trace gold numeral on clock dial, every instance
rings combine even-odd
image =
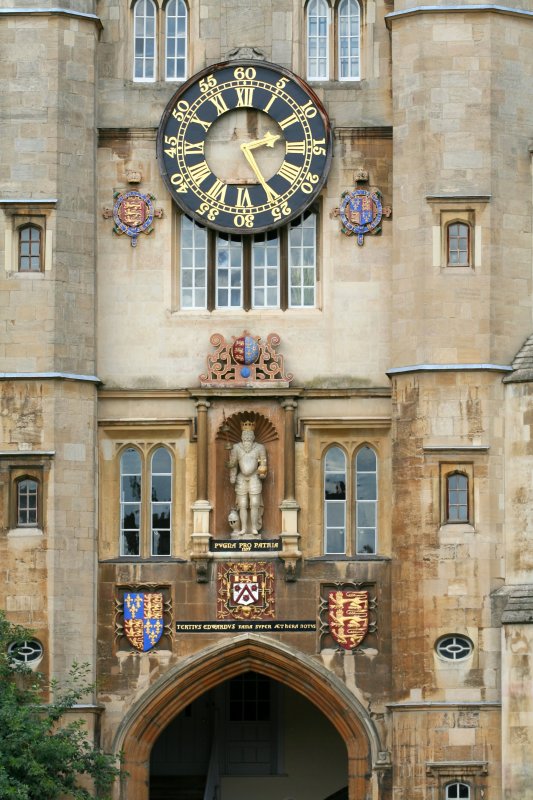
[[[236,87],[237,99],[237,107],[252,106],[253,102],[254,87]]]
[[[277,99],[276,94],[273,94],[264,109],[265,114],[266,113],[268,113],[272,105],[276,99]]]
[[[299,142],[286,142],[286,154],[298,154],[305,155],[305,144],[304,140]]]
[[[301,168],[285,161],[280,168],[277,174],[284,179],[290,183],[293,183],[297,178]]]
[[[279,122],[279,126],[283,129],[284,129],[297,122],[299,120],[294,112],[283,120]]]
[[[206,193],[209,196],[214,200],[220,201],[221,203],[225,203],[225,197],[227,189],[227,185],[218,179],[215,179],[215,181],[211,187]]]
[[[217,112],[217,117],[228,111],[228,107],[221,93],[219,93],[209,98],[211,103],[214,105]]]
[[[195,123],[199,125],[203,128],[203,130],[207,132],[207,131],[211,125],[211,122],[207,122],[198,118],[195,114],[191,119],[191,123]]]
[[[237,187],[237,198],[235,204],[236,207],[251,207],[252,204],[248,188],[244,187]]]
[[[212,174],[206,162],[203,161],[195,165],[188,167],[190,174],[195,183],[200,184],[207,178]]]
[[[204,155],[204,142],[192,143],[185,141],[184,144],[184,155],[193,155],[195,154],[200,155]]]
[[[184,180],[183,176],[178,172],[170,175],[170,180],[175,189],[176,193],[187,193],[188,189],[187,185]]]

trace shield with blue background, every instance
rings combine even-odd
[[[148,651],[154,647],[162,636],[164,628],[163,615],[163,595],[159,593],[128,592],[124,594],[124,632],[129,642],[138,650],[142,652]]]

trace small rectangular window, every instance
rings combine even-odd
[[[19,272],[40,272],[42,269],[42,230],[37,225],[26,225],[19,229]]]
[[[253,308],[279,308],[279,238],[277,232],[271,232],[254,236],[252,247],[252,278]]]
[[[243,274],[243,243],[241,237],[223,234],[218,234],[216,244],[216,305],[217,309],[232,308],[241,308],[242,304]]]
[[[291,308],[315,306],[316,274],[316,214],[308,213],[291,224],[289,230],[289,304]]]

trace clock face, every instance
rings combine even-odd
[[[206,69],[185,83],[174,96],[164,112],[158,132],[157,153],[163,178],[175,201],[183,211],[200,223],[222,231],[241,234],[261,232],[286,223],[298,216],[319,193],[327,177],[331,159],[331,132],[326,112],[313,91],[300,79],[285,69],[260,61],[246,62],[225,62]]]

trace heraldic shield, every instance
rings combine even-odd
[[[163,595],[159,593],[125,593],[124,598],[124,632],[129,642],[139,651],[146,652],[155,646],[161,637],[164,629],[163,616]]]
[[[369,602],[368,591],[345,590],[330,592],[328,596],[328,621],[331,634],[337,643],[346,650],[352,650],[363,640],[367,633],[369,624]]]

